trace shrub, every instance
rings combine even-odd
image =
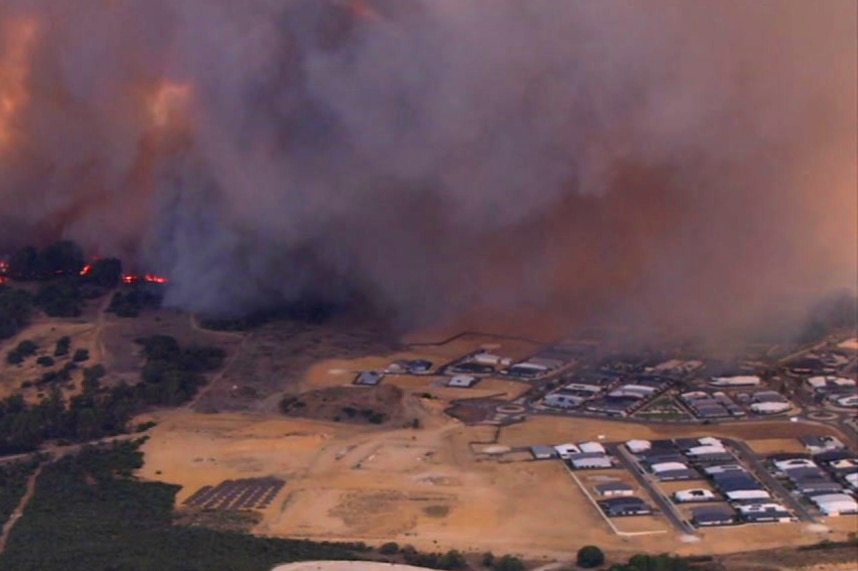
[[[85,349],[79,349],[74,352],[73,358],[73,362],[81,362],[85,361],[89,359],[89,351]]]
[[[53,358],[49,356],[42,356],[37,359],[37,364],[43,367],[49,367],[54,366],[55,362]]]
[[[521,559],[508,554],[503,556],[495,562],[493,569],[496,571],[524,571],[525,567]]]
[[[588,545],[579,549],[577,553],[577,557],[576,561],[578,566],[585,568],[594,568],[603,564],[605,560],[604,554],[598,546]]]
[[[399,552],[399,547],[398,543],[394,542],[389,542],[382,545],[379,549],[379,553],[386,555],[390,555],[395,554]]]
[[[70,347],[71,340],[69,336],[63,336],[57,341],[56,346],[54,352],[54,356],[57,357],[64,356],[68,354]]]

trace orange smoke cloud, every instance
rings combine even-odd
[[[37,35],[38,28],[35,20],[30,18],[19,18],[0,24],[0,35],[3,39],[0,55],[0,152],[13,141],[14,121],[19,110],[27,103],[28,97],[27,81],[30,71],[31,58]]]

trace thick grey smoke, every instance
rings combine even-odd
[[[13,101],[0,116],[0,242],[73,237],[104,255],[115,254],[170,276],[169,302],[191,310],[232,314],[311,294],[334,298],[354,293],[410,322],[475,308],[550,307],[573,316],[592,312],[635,319],[713,325],[736,322],[837,286],[854,287],[856,275],[856,3],[852,0],[764,0],[753,2],[490,0],[78,0],[2,0],[0,98]]]

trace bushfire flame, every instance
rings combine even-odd
[[[12,140],[13,122],[18,112],[27,102],[29,94],[26,86],[30,71],[30,61],[37,33],[37,26],[36,21],[30,18],[23,18],[7,22],[0,31],[5,39],[2,43],[2,52],[0,52],[0,151],[8,146]]]
[[[176,82],[164,79],[158,86],[154,95],[149,103],[149,114],[156,129],[165,129],[179,122],[183,119],[192,95],[192,84]]]
[[[141,275],[133,274],[122,274],[122,282],[130,285],[142,282],[149,283],[165,284],[168,280],[164,277],[153,274],[145,274]]]

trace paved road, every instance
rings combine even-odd
[[[619,444],[609,444],[606,446],[614,457],[618,458],[627,470],[634,475],[640,486],[646,490],[661,512],[671,523],[675,527],[681,532],[687,534],[695,534],[696,531],[692,525],[682,518],[671,501],[663,495],[660,491],[647,476],[644,470],[634,458]]]
[[[801,520],[807,522],[815,522],[815,518],[781,482],[770,473],[749,446],[745,442],[729,439],[723,439],[734,451],[738,452],[740,459],[751,468],[757,478],[781,499],[796,515]]]

